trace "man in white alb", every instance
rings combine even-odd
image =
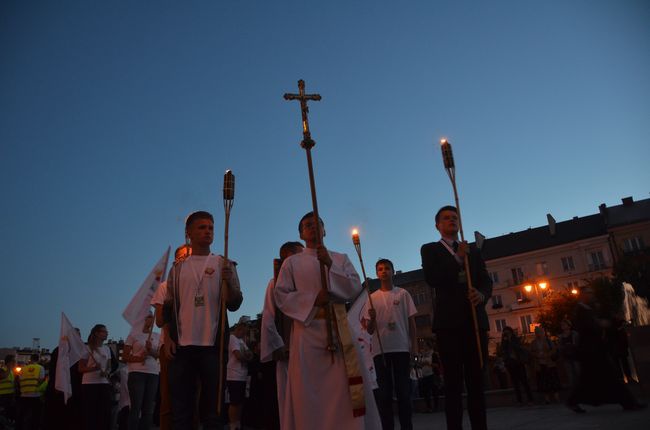
[[[281,429],[339,430],[378,429],[380,424],[367,369],[361,362],[361,357],[357,342],[350,338],[345,310],[336,304],[331,314],[336,320],[332,325],[339,328],[332,331],[334,343],[337,347],[333,354],[328,348],[327,323],[325,319],[328,300],[339,302],[354,299],[360,292],[362,287],[357,273],[346,255],[329,251],[321,243],[313,213],[307,213],[299,223],[300,236],[306,243],[305,251],[291,256],[284,261],[275,286],[274,293],[278,308],[293,320],[291,338],[288,376]],[[327,291],[321,288],[320,263],[326,267]],[[320,219],[320,232],[324,237],[324,225]]]
[[[262,317],[260,349],[260,363],[270,363],[275,369],[275,390],[274,397],[270,394],[270,390],[265,387],[265,393],[269,393],[266,399],[265,412],[269,411],[264,418],[267,430],[279,429],[282,418],[286,388],[286,384],[288,369],[289,337],[291,321],[277,309],[274,296],[274,289],[276,280],[274,276],[269,282],[267,286]],[[303,251],[304,247],[300,242],[286,242],[280,248],[280,256],[276,270],[275,276],[278,276],[282,263],[290,256]],[[272,377],[265,382],[273,381]]]

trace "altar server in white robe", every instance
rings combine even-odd
[[[264,306],[262,314],[262,318],[260,346],[260,360],[263,364],[274,360],[275,364],[277,391],[277,398],[280,423],[282,422],[282,416],[284,409],[284,403],[288,370],[288,338],[285,344],[285,333],[280,333],[280,329],[276,323],[280,319],[289,320],[277,310],[273,292],[275,285],[275,277],[269,281],[266,291]],[[283,261],[290,256],[303,251],[304,247],[300,242],[287,242],[280,247],[280,268]],[[290,323],[290,321],[281,321],[284,323]]]
[[[306,249],[301,253],[291,256],[283,263],[275,286],[274,293],[278,308],[293,320],[291,339],[287,388],[284,404],[282,430],[333,430],[381,429],[381,425],[371,386],[368,370],[362,363],[362,356],[357,343],[353,341],[365,397],[365,414],[359,415],[357,409],[353,410],[348,378],[341,345],[335,332],[333,337],[337,346],[333,361],[331,352],[327,350],[328,340],[323,306],[328,302],[328,296],[337,302],[350,300],[358,296],[362,288],[359,277],[348,257],[344,254],[328,251],[319,239],[313,213],[308,213],[299,222],[300,238],[306,242]],[[325,265],[328,279],[328,292],[321,290],[320,261]],[[320,219],[320,232],[324,236],[324,225]]]

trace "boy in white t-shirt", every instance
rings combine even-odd
[[[229,425],[231,430],[239,430],[241,427],[241,416],[242,408],[245,398],[245,394],[248,377],[248,362],[252,360],[253,356],[244,339],[248,330],[246,317],[242,317],[239,322],[234,328],[229,340],[229,353],[227,371],[227,384],[230,402],[228,411],[229,419]]]
[[[225,365],[227,346],[219,343],[228,341],[227,315],[221,313],[224,304],[224,310],[237,311],[243,300],[234,263],[211,253],[210,249],[214,235],[214,219],[208,212],[200,211],[191,214],[186,221],[186,234],[191,246],[191,256],[174,264],[170,271],[167,282],[167,296],[163,306],[164,322],[169,324],[164,346],[166,355],[173,357],[169,366],[169,379],[172,402],[172,420],[174,429],[191,429],[193,421],[193,415],[198,379],[201,385],[200,400],[201,423],[204,429],[217,429],[220,425],[220,419],[217,414],[218,393],[221,376],[220,367]],[[220,350],[225,354],[220,356]]]
[[[378,386],[377,399],[383,430],[394,428],[392,401],[393,386],[397,395],[399,420],[401,430],[412,430],[412,414],[410,380],[411,357],[415,355],[417,343],[414,315],[418,313],[410,294],[405,290],[393,285],[394,268],[392,262],[387,259],[380,259],[376,264],[376,274],[381,283],[380,289],[371,294],[374,309],[367,303],[367,315],[370,321],[368,325],[368,332],[372,335],[377,331],[377,336],[373,336],[373,352]],[[379,347],[378,336],[381,338],[381,342],[383,349],[383,358]]]

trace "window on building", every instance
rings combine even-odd
[[[521,284],[524,280],[524,275],[523,271],[521,267],[511,268],[512,279],[514,284],[517,285]]]
[[[503,307],[501,295],[493,295],[491,299],[492,301],[492,308],[496,309],[499,308]]]
[[[624,252],[629,253],[639,251],[645,249],[643,238],[639,236],[628,238],[623,241],[623,248]]]
[[[489,275],[493,283],[494,284],[500,283],[499,282],[498,272],[490,272]]]
[[[532,316],[530,315],[520,316],[520,321],[521,325],[522,333],[531,333],[531,329],[530,328],[532,324]]]
[[[568,290],[570,290],[574,288],[578,289],[579,287],[579,282],[577,281],[570,281],[565,284],[565,285]]]
[[[605,261],[602,251],[598,250],[600,251],[592,252],[590,254],[590,259],[591,263],[589,265],[589,269],[593,271],[596,270],[600,270],[606,268]]]
[[[525,295],[524,295],[522,291],[517,291],[515,292],[517,303],[523,303],[529,300],[528,299]]]
[[[573,257],[572,256],[568,256],[566,257],[562,257],[561,259],[563,270],[566,272],[570,271],[575,270],[575,266],[574,264]]]
[[[415,321],[416,327],[430,327],[431,325],[431,319],[429,315],[418,315],[420,316],[415,316]]]
[[[504,319],[496,319],[495,322],[496,331],[501,333],[506,326],[506,320]]]
[[[549,271],[548,267],[547,262],[543,261],[545,262],[540,262],[536,264],[537,274],[538,276],[548,275]]]
[[[420,292],[415,293],[412,297],[415,305],[418,306],[421,304],[426,302],[426,293],[422,291],[418,291]]]

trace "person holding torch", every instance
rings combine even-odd
[[[377,400],[383,430],[389,430],[394,428],[392,401],[394,388],[398,403],[398,413],[401,429],[408,430],[412,429],[411,385],[410,378],[411,359],[415,354],[417,346],[416,329],[414,318],[417,310],[411,296],[407,290],[394,286],[393,282],[394,270],[393,263],[387,259],[380,259],[376,264],[376,274],[381,283],[380,289],[372,293],[366,307],[368,317],[370,321],[367,328],[369,335],[378,330],[378,336],[373,336],[373,348],[374,362],[379,386]],[[378,346],[381,338],[383,352]],[[370,306],[370,299],[375,306]]]
[[[464,382],[467,388],[468,400],[468,409],[472,430],[487,429],[483,380],[482,362],[481,357],[487,350],[487,333],[489,326],[485,305],[492,294],[492,282],[487,272],[485,264],[477,249],[471,252],[467,241],[458,241],[459,219],[457,208],[453,206],[443,206],[435,216],[436,227],[441,236],[441,241],[424,244],[421,248],[422,265],[426,281],[435,291],[433,331],[435,331],[445,377],[445,406],[447,429],[462,429],[462,387]],[[465,257],[468,257],[469,274],[465,270]],[[468,275],[471,274],[472,285],[468,285]],[[480,340],[480,349],[476,341],[477,334]]]

